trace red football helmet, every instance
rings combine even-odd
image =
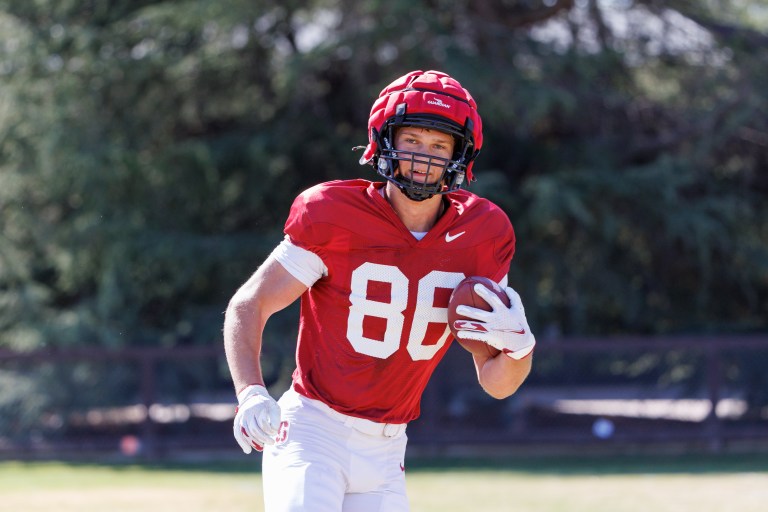
[[[399,78],[383,89],[371,110],[368,125],[369,142],[360,160],[360,164],[372,164],[380,175],[394,183],[412,200],[420,201],[438,194],[443,194],[458,189],[465,180],[473,181],[472,165],[482,146],[482,124],[475,101],[467,90],[457,81],[448,75],[438,71],[419,71],[411,72]],[[450,160],[419,153],[396,150],[393,145],[396,127],[412,126],[446,132],[455,138],[454,154]],[[442,168],[442,178],[435,183],[422,182],[413,178],[407,179],[397,172],[398,162],[402,160],[421,163]]]

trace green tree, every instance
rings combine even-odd
[[[458,77],[479,101],[486,140],[471,190],[495,200],[510,213],[519,241],[510,280],[521,292],[542,343],[552,335],[765,331],[768,314],[768,250],[766,59],[767,2],[616,0],[421,1],[323,0],[278,2],[233,0],[67,2],[0,0],[0,347],[28,350],[43,347],[218,344],[223,311],[229,297],[281,237],[281,226],[295,193],[319,181],[376,174],[357,165],[352,147],[364,143],[368,109],[375,95],[394,77],[413,69],[441,69]],[[295,308],[276,319],[266,344],[276,359],[291,359]],[[763,379],[754,368],[741,381]]]

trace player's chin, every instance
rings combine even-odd
[[[435,173],[431,173],[416,171],[409,171],[404,173],[404,178],[415,184],[433,186],[439,181],[439,176],[436,176]]]

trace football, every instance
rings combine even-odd
[[[499,354],[499,350],[481,341],[475,340],[461,340],[456,335],[458,330],[471,328],[477,322],[457,314],[456,309],[460,304],[491,312],[491,306],[474,291],[475,284],[482,284],[495,293],[508,308],[510,304],[509,298],[499,284],[488,278],[476,276],[466,278],[459,283],[453,291],[449,299],[448,308],[448,325],[457,342],[465,349],[473,354],[494,357]]]

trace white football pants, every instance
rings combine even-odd
[[[404,469],[404,458],[407,441],[404,425],[384,425],[350,417],[332,410],[326,405],[299,395],[291,388],[279,400],[282,413],[282,424],[275,446],[266,446],[263,453],[262,472],[265,512],[408,512],[409,508],[406,492]]]

